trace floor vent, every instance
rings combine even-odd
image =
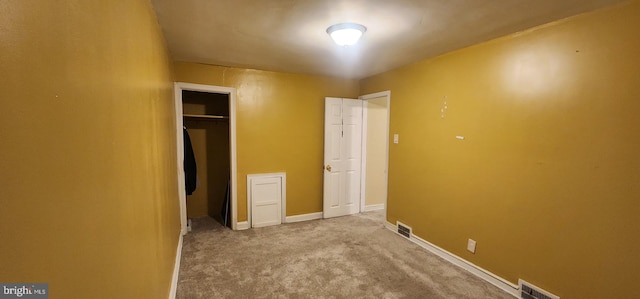
[[[407,237],[405,238],[410,238],[411,236],[411,227],[408,226],[398,221],[397,222],[397,232],[401,235]]]
[[[559,297],[543,290],[542,289],[522,280],[519,280],[520,298],[523,299],[559,299]]]

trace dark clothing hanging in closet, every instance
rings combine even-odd
[[[195,157],[192,146],[190,138],[187,131],[186,127],[183,128],[184,144],[184,160],[185,182],[186,195],[192,195],[193,191],[195,191],[197,183],[197,170]]]

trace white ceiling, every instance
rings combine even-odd
[[[427,58],[573,15],[620,2],[625,0],[151,0],[174,60],[228,66],[359,79]],[[367,31],[357,45],[350,47],[340,47],[334,44],[326,32],[328,26],[343,22],[357,22],[367,27]]]

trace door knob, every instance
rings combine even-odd
[[[326,168],[327,171],[331,172],[332,167],[330,166],[332,165],[327,165]]]

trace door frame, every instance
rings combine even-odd
[[[233,230],[237,230],[237,218],[238,214],[237,203],[237,161],[236,138],[236,88],[180,82],[174,82],[174,92],[176,119],[176,130],[178,181],[177,180],[179,194],[178,198],[180,207],[181,227],[181,232],[184,236],[187,232],[187,217],[186,198],[184,168],[184,156],[183,121],[182,92],[186,90],[189,91],[197,91],[210,93],[227,94],[229,98],[230,158],[230,166],[231,172],[230,176],[231,202],[231,225]]]
[[[385,191],[384,198],[384,203],[385,217],[386,215],[388,197],[388,181],[389,159],[389,154],[390,110],[391,94],[390,90],[360,96],[359,99],[363,101],[363,108],[362,145],[361,182],[361,196],[360,211],[361,213],[366,211],[365,188],[366,190],[366,169],[367,147],[367,115],[368,117],[367,110],[368,100],[382,97],[386,97],[387,103],[387,117],[385,147],[385,181],[386,183],[384,187]]]

